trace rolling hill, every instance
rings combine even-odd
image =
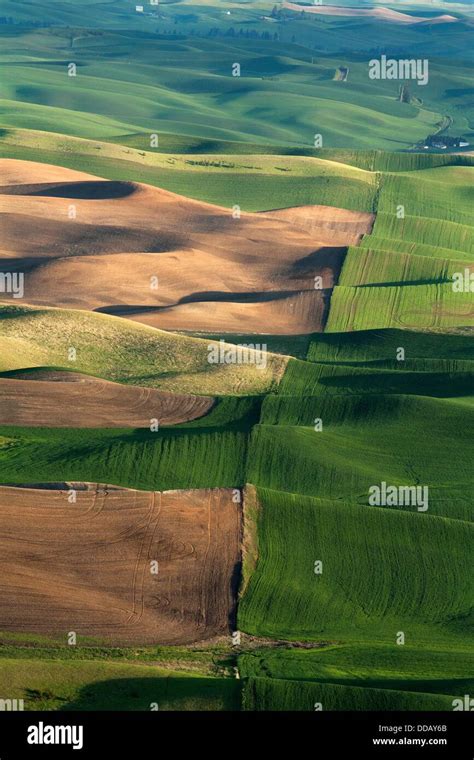
[[[1,187],[4,243],[2,257],[7,267],[25,270],[25,298],[28,303],[88,309],[127,317],[161,329],[235,332],[242,328],[248,332],[300,333],[322,331],[327,315],[328,297],[340,270],[347,245],[356,243],[372,228],[372,214],[317,206],[263,214],[230,214],[227,209],[198,202],[165,191],[133,183],[98,180],[93,176],[53,166],[45,175],[39,163],[5,160],[1,165],[7,184]],[[19,239],[16,233],[19,220],[26,223],[27,232]]]

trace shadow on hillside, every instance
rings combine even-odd
[[[134,183],[124,181],[92,180],[90,181],[80,181],[24,184],[7,186],[1,190],[3,194],[53,197],[89,200],[104,200],[129,197],[138,189]]]
[[[162,677],[139,677],[140,665],[130,665],[131,669],[136,667],[137,677],[112,679],[87,685],[79,691],[76,699],[61,705],[61,710],[74,711],[118,710],[131,711],[151,711],[154,705],[158,705],[159,710],[185,711],[190,710],[217,710],[234,711],[240,709],[240,682],[232,678],[214,678],[179,676],[173,675]]]

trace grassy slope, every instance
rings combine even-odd
[[[311,709],[316,701],[323,702],[323,709],[403,709],[407,710],[452,709],[452,699],[461,697],[472,689],[473,679],[465,675],[473,672],[472,654],[464,650],[455,651],[404,645],[351,644],[311,650],[284,650],[260,652],[242,655],[239,659],[239,669],[244,681],[243,703],[246,709],[282,709],[285,704],[292,710]],[[268,679],[266,683],[262,683],[263,678]]]
[[[452,709],[452,698],[441,695],[415,693],[395,690],[352,687],[311,682],[251,677],[245,682],[242,700],[243,709],[263,711],[313,711],[317,710],[358,711],[417,711],[421,710],[438,711],[446,711]]]
[[[258,343],[266,345],[268,350],[272,353],[281,354],[285,356],[291,356],[301,359],[305,359],[307,354],[311,339],[311,335],[276,335],[258,334]],[[243,344],[256,343],[256,338],[255,334],[249,335],[245,334],[225,333],[225,339],[227,343]],[[218,340],[223,337],[221,334],[197,332],[196,333],[182,332],[185,334],[204,339],[207,341],[212,340]]]
[[[413,209],[414,213],[399,219],[395,213],[389,214],[382,212],[378,213],[372,234],[369,239],[365,238],[365,244],[376,244],[379,238],[383,239],[390,239],[431,247],[431,253],[426,249],[425,255],[437,256],[437,247],[459,251],[469,254],[474,253],[474,245],[472,237],[472,224],[465,224],[449,220],[424,217],[424,210],[421,206]]]
[[[474,254],[473,168],[444,166],[411,172],[385,173],[381,175],[377,203],[377,217],[372,233],[364,237],[362,248],[350,248],[333,295],[326,328],[328,332],[356,331],[383,328],[452,330],[474,326],[474,316],[471,305],[472,293],[453,291],[453,273],[463,273]]]
[[[1,141],[1,154],[6,158],[41,161],[91,173],[108,179],[135,180],[158,186],[186,196],[228,207],[238,204],[243,210],[256,211],[295,205],[315,204],[336,205],[362,211],[371,211],[374,207],[377,182],[376,175],[363,169],[323,158],[299,156],[282,156],[251,154],[232,156],[223,153],[204,156],[199,153],[178,154],[143,151],[120,145],[27,131],[9,133],[8,129]]]
[[[326,328],[328,332],[354,331],[387,328],[398,328],[410,330],[451,330],[474,327],[474,312],[472,308],[472,294],[468,292],[453,292],[452,283],[431,284],[364,287],[349,287],[341,285],[336,287],[331,299],[331,306]]]
[[[362,681],[366,687],[443,694],[460,696],[473,688],[473,677],[465,677],[473,671],[474,655],[466,650],[449,650],[403,645],[347,644],[308,650],[260,651],[254,654],[245,654],[239,658],[240,671],[243,677],[260,677],[266,675],[272,678],[309,680],[351,686],[360,686]]]
[[[83,710],[87,711],[106,710],[150,710],[153,703],[158,703],[159,710],[240,710],[240,684],[232,678],[205,677],[193,672],[180,672],[154,666],[92,661],[61,661],[32,659],[0,659],[0,687],[2,694],[9,694],[8,699],[25,699],[25,710]]]
[[[239,665],[244,682],[243,709],[312,710],[319,701],[325,710],[452,710],[452,698],[467,693],[473,668],[466,660],[473,592],[466,587],[466,540],[471,531],[469,498],[470,464],[466,434],[472,412],[472,338],[460,335],[425,334],[394,329],[312,335],[306,361],[291,359],[277,394],[264,400],[260,427],[255,428],[249,478],[261,486],[288,491],[284,493],[258,488],[262,506],[256,513],[258,562],[247,572],[245,592],[239,610],[239,627],[255,634],[294,639],[357,641],[361,643],[310,651],[279,651],[242,657]],[[428,514],[367,506],[368,487],[384,479],[389,483],[430,483],[430,504]],[[395,637],[400,630],[406,634],[406,647],[396,646]],[[323,561],[323,574],[317,577],[312,570],[315,560]],[[323,419],[323,432],[314,432],[314,419]],[[401,346],[405,349],[405,360],[395,359]],[[445,604],[459,604],[457,613]]]
[[[348,363],[338,364],[332,363],[326,364],[290,361],[280,386],[280,390],[283,395],[295,396],[360,395],[382,394],[387,395],[402,394],[443,398],[465,397],[472,394],[474,375],[473,363],[443,359],[406,360],[398,363],[393,359],[385,359],[374,360],[365,367],[363,361],[354,360],[354,364]],[[404,343],[401,339],[397,346],[404,347]]]
[[[166,490],[180,488],[237,487],[245,484],[245,466],[249,431],[258,414],[259,399],[229,399],[221,401],[210,413],[197,421],[155,431],[139,430],[10,428],[0,427],[1,482],[45,482],[78,481],[105,482],[132,488],[151,490]]]
[[[0,306],[0,371],[42,366],[54,366],[125,383],[155,387],[165,390],[213,395],[262,393],[274,387],[283,372],[287,358],[269,354],[266,368],[259,370],[255,364],[241,365],[209,364],[208,359],[208,341],[162,331],[116,317],[76,310]],[[71,347],[76,349],[76,361],[70,361],[68,352]]]
[[[473,453],[468,432],[474,409],[471,400],[375,395],[347,395],[288,398],[269,397],[263,405],[262,424],[254,428],[249,459],[249,480],[257,485],[283,491],[310,495],[363,505],[368,504],[369,487],[383,481],[396,485],[414,485],[418,483],[429,487],[429,514],[468,519],[471,512],[469,504],[470,463]],[[313,426],[315,419],[322,419],[323,431],[316,432]],[[406,507],[415,511],[417,507]]]
[[[139,178],[138,173],[151,169],[155,165],[163,168],[164,163],[159,154],[167,154],[166,160],[184,155],[211,162],[216,158],[229,165],[232,156],[249,155],[305,156],[330,160],[370,171],[407,172],[441,166],[474,166],[474,156],[451,154],[444,155],[420,153],[394,153],[376,150],[358,150],[322,148],[318,149],[298,147],[294,148],[283,145],[274,146],[254,143],[229,141],[185,135],[178,135],[159,132],[159,142],[156,148],[150,149],[150,132],[124,134],[114,139],[108,138],[91,140],[53,132],[30,129],[5,128],[0,131],[0,144],[4,157],[31,158],[45,162],[68,166],[70,162],[76,162],[70,168],[77,168],[83,162],[84,169],[99,174],[103,171],[112,171],[114,164],[126,161],[130,172],[129,178]],[[113,159],[113,163],[106,163],[106,158]]]
[[[378,211],[395,214],[398,203],[404,206],[406,215],[413,215],[468,224],[472,225],[474,221],[473,204],[474,196],[472,167],[433,167],[412,172],[385,173],[378,204]]]
[[[356,364],[363,365],[395,360],[398,347],[404,346],[407,360],[429,359],[434,361],[474,359],[474,345],[471,337],[460,335],[449,335],[403,331],[392,329],[386,329],[378,331],[360,331],[354,334],[345,333],[313,334],[307,356],[309,361]],[[399,369],[403,366],[398,361],[395,366]]]
[[[289,639],[365,641],[395,644],[398,632],[404,632],[407,644],[425,645],[451,640],[461,644],[467,635],[472,591],[466,566],[467,548],[472,537],[472,526],[465,522],[392,510],[355,506],[343,503],[259,489],[262,507],[259,513],[259,561],[239,607],[239,627],[255,634]],[[314,574],[314,562],[322,561],[322,574]]]
[[[463,272],[469,260],[458,260],[453,257],[455,253],[451,252],[449,257],[430,258],[410,253],[378,249],[376,239],[373,243],[373,248],[368,247],[368,237],[367,246],[362,252],[359,247],[351,246],[348,250],[341,275],[339,279],[339,285],[351,286],[390,285],[394,286],[403,284],[424,285],[432,284],[451,283],[453,274],[457,272]]]
[[[471,167],[434,167],[413,172],[383,173],[377,206],[378,212],[372,235],[365,236],[362,244],[365,250],[353,247],[349,250],[338,285],[356,286],[361,285],[409,283],[421,285],[452,281],[452,273],[461,271],[472,258],[473,251],[472,247],[474,216],[472,212],[473,202],[473,176]],[[399,204],[403,205],[406,216],[399,219],[396,214]],[[447,247],[440,248],[440,241]]]

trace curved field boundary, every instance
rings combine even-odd
[[[243,709],[249,711],[315,711],[315,705],[322,705],[316,709],[344,711],[417,711],[421,710],[442,711],[452,710],[452,697],[439,694],[416,693],[399,690],[380,689],[302,681],[251,677],[244,682],[243,699]]]
[[[164,425],[173,425],[199,418],[209,412],[214,403],[213,398],[190,396],[161,392],[154,389],[123,385],[78,375],[74,375],[75,383],[67,373],[62,373],[65,381],[57,380],[37,380],[0,378],[0,394],[2,401],[0,408],[0,425],[48,427],[72,427],[77,428],[98,427],[113,428],[138,427],[149,428],[153,419]]]

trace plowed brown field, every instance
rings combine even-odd
[[[0,269],[26,273],[24,299],[27,303],[103,311],[165,329],[218,332],[293,334],[321,331],[326,321],[329,295],[338,278],[347,246],[356,242],[372,227],[373,215],[315,206],[261,213],[244,213],[236,220],[228,209],[195,201],[158,188],[130,182],[109,181],[58,167],[49,167],[46,173],[42,164],[6,159],[0,162],[3,184],[0,190],[2,213]],[[315,276],[322,279],[315,289]],[[2,300],[14,300],[7,293]]]
[[[149,427],[152,419],[157,419],[161,425],[173,425],[201,417],[210,410],[214,402],[212,398],[162,392],[155,389],[123,385],[93,378],[74,373],[59,372],[38,374],[41,379],[0,378],[0,425],[11,425],[49,427],[108,427]]]
[[[353,17],[363,17],[379,19],[389,22],[403,24],[426,24],[432,22],[457,22],[460,20],[454,16],[448,14],[444,14],[428,18],[425,16],[417,16],[384,7],[354,8],[326,4],[316,5],[303,5],[291,2],[283,2],[283,8],[301,13],[303,11],[309,13],[334,16]]]
[[[77,503],[69,503],[67,490],[0,487],[0,629],[5,630],[67,637],[70,632],[76,632],[78,645],[82,635],[111,643],[147,643],[174,644],[198,641],[228,632],[234,612],[235,596],[240,564],[241,508],[233,502],[231,489],[148,492],[118,489],[95,484],[88,490],[77,490]],[[158,562],[158,574],[152,574],[152,561]]]

